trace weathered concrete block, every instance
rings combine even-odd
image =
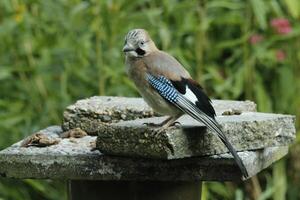
[[[84,180],[127,180],[144,181],[148,180],[167,181],[192,181],[203,180],[226,181],[241,180],[241,174],[231,155],[225,154],[211,156],[197,157],[187,159],[165,160],[154,159],[132,158],[104,155],[98,151],[91,151],[96,138],[95,136],[86,136],[81,138],[67,138],[61,139],[58,144],[41,148],[39,147],[21,147],[21,141],[0,152],[0,176],[4,177],[19,178],[53,179]],[[283,146],[281,147],[272,147],[254,151],[244,151],[238,153],[245,165],[251,177],[277,160],[286,155],[289,147]],[[52,136],[51,137],[58,138],[63,132],[59,126],[52,126],[39,132]]]
[[[141,118],[153,117],[155,115],[150,107],[140,98],[114,97],[102,97],[96,96],[86,99],[77,101],[74,105],[68,106],[64,112],[63,129],[67,130],[79,127],[83,130],[92,135],[96,135],[97,131],[97,127],[103,124],[121,121],[131,120]],[[256,104],[250,101],[241,101],[219,100],[213,100],[212,102],[217,114],[218,115],[234,113],[239,113],[247,111],[256,111]]]
[[[75,104],[68,106],[64,112],[63,129],[67,130],[78,127],[84,130],[90,134],[94,134],[94,127],[97,127],[99,124],[117,122],[121,120],[134,120],[132,119],[151,117],[155,115],[152,110],[142,99],[138,98],[114,97],[99,96],[95,96],[90,98],[77,101]]]
[[[150,122],[157,123],[165,118],[159,117],[120,122],[107,125],[99,124],[94,130],[98,132],[97,147],[103,152],[108,154],[117,155],[165,159],[174,159],[197,156],[212,155],[226,153],[228,150],[218,138],[214,136],[212,131],[208,130],[201,124],[188,116],[184,116],[178,120],[182,125],[179,127],[172,127],[161,133],[157,134],[158,129],[143,125]],[[290,144],[295,138],[295,134],[294,117],[289,115],[260,113],[254,112],[247,112],[240,115],[218,116],[217,120],[221,125],[229,140],[238,151],[253,150],[275,146],[284,146]]]

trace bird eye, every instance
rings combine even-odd
[[[144,42],[142,41],[139,43],[142,45],[144,45]]]

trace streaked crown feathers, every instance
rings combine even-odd
[[[132,40],[137,42],[138,41],[144,40],[145,41],[150,39],[149,34],[143,29],[134,29],[130,31],[129,31],[125,38],[125,41]]]

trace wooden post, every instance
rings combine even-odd
[[[69,183],[69,200],[86,200],[84,199],[93,200],[154,200],[201,200],[201,181],[194,182],[172,181],[97,181],[75,180],[70,180]]]

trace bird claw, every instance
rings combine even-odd
[[[172,124],[171,125],[171,126],[180,127],[181,125],[181,123],[176,121]]]
[[[157,124],[149,122],[150,123],[146,122],[142,124],[145,125],[149,127],[156,128],[153,131],[153,136],[156,137],[160,134],[164,132],[165,131],[170,127],[174,126],[175,127],[180,127],[181,125],[181,123],[179,122],[175,122],[167,126],[166,126],[161,123]]]

